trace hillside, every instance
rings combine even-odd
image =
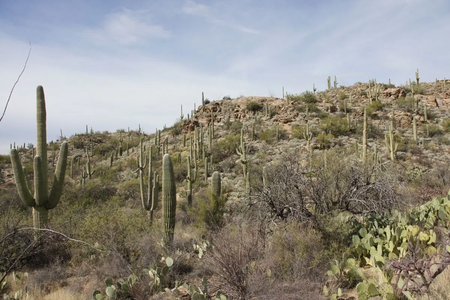
[[[8,295],[21,291],[32,299],[91,299],[95,290],[101,291],[97,299],[201,299],[266,299],[417,299],[428,296],[432,299],[445,299],[450,292],[445,283],[450,273],[446,268],[450,262],[448,233],[450,216],[450,201],[446,193],[450,190],[449,162],[450,128],[450,82],[444,79],[431,83],[416,82],[403,86],[372,82],[286,95],[284,99],[269,97],[244,97],[203,102],[190,116],[184,115],[172,126],[155,133],[125,130],[79,133],[48,145],[48,168],[51,182],[62,142],[68,142],[68,163],[61,200],[49,213],[48,229],[37,235],[29,228],[34,223],[29,209],[19,198],[9,157],[0,155],[0,272],[8,273],[8,283],[0,291]],[[172,242],[167,242],[167,229],[163,225],[162,199],[164,194],[162,164],[164,152],[171,156],[176,189],[176,222]],[[141,198],[150,199],[156,176],[148,176],[154,172],[161,178],[157,186],[158,209],[151,213],[144,210]],[[32,149],[17,149],[28,180],[34,180]],[[221,192],[216,193],[210,178],[216,170],[220,174]],[[148,157],[152,157],[152,172],[148,171]],[[111,284],[115,286],[114,297],[109,297]],[[406,268],[412,262],[415,268]]]

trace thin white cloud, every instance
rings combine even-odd
[[[187,14],[204,18],[210,23],[233,29],[242,32],[252,34],[259,34],[259,31],[249,27],[243,25],[233,20],[218,18],[211,8],[205,5],[197,3],[192,0],[187,0],[183,7],[182,11]]]
[[[86,33],[91,40],[96,43],[101,43],[113,41],[119,44],[127,45],[145,42],[149,39],[158,38],[169,38],[172,33],[160,25],[155,25],[150,22],[151,17],[149,13],[145,11],[139,10],[122,9],[122,11],[106,15],[102,27],[87,30]]]

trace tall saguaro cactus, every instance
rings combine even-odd
[[[134,171],[135,173],[139,172],[140,194],[141,201],[143,209],[149,211],[148,215],[151,222],[153,221],[153,211],[156,210],[158,197],[159,183],[158,177],[155,172],[153,175],[152,158],[153,146],[150,146],[148,152],[148,157],[145,156],[144,151],[143,138],[140,138],[139,150],[140,148],[138,163],[138,168]],[[147,198],[145,195],[144,173],[147,166],[147,160],[148,162],[148,175]]]
[[[198,172],[197,171],[197,163],[194,157],[194,169],[192,172],[191,157],[189,154],[187,157],[187,176],[186,178],[188,186],[188,193],[187,197],[188,205],[190,205],[192,204],[193,192],[193,188],[192,186],[195,181],[196,181]]]
[[[175,178],[173,169],[173,165],[169,154],[165,154],[163,157],[162,168],[162,203],[163,219],[163,223],[165,234],[165,244],[171,244],[173,240],[174,234],[175,223],[176,207],[176,191]]]
[[[37,86],[37,138],[36,155],[34,158],[34,196],[29,188],[20,160],[18,153],[16,149],[11,149],[11,160],[18,192],[20,197],[25,204],[33,208],[33,223],[34,227],[39,228],[45,227],[48,221],[48,210],[55,208],[59,202],[62,192],[64,183],[65,173],[67,165],[68,147],[67,141],[61,144],[60,153],[53,180],[52,187],[49,194],[48,187],[47,145],[46,134],[46,117],[45,98],[44,91],[42,86]]]
[[[211,183],[213,196],[214,195],[216,196],[220,196],[221,194],[221,177],[219,172],[217,171],[215,171],[212,175]]]
[[[362,149],[362,158],[363,162],[366,162],[367,150],[367,112],[365,107],[364,110],[364,114],[363,121],[364,119],[363,126],[363,132]]]
[[[248,147],[245,142],[243,128],[241,128],[240,142],[240,146],[236,149],[237,154],[240,156],[240,162],[242,166],[243,170],[244,181],[246,181],[247,177],[248,164],[247,155]]]

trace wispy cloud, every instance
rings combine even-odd
[[[326,88],[326,77],[336,75],[339,84],[348,85],[374,78],[384,83],[390,78],[394,84],[403,84],[419,68],[422,81],[432,81],[436,78],[450,77],[448,55],[450,27],[450,2],[446,0],[380,0],[371,2],[355,0],[342,1],[240,0],[107,1],[63,1],[56,7],[53,0],[30,1],[24,0],[0,1],[0,104],[4,103],[28,52],[28,39],[34,46],[27,69],[15,91],[5,118],[0,124],[0,153],[7,152],[10,142],[35,142],[35,87],[43,84],[47,98],[49,140],[58,137],[60,127],[67,136],[83,131],[86,124],[97,130],[113,130],[140,125],[148,132],[172,123],[178,117],[181,103],[185,112],[193,108],[193,102],[199,103],[202,90],[211,101],[227,95],[234,97],[241,95],[280,96],[282,87],[291,94],[311,90],[313,82],[319,90]]]
[[[203,4],[199,4],[192,0],[187,0],[183,8],[183,12],[190,15],[197,16],[201,17],[205,19],[210,23],[226,27],[242,32],[252,34],[259,34],[258,30],[245,26],[234,20],[228,19],[223,19],[218,17],[215,13],[210,7]]]
[[[150,39],[159,38],[169,38],[172,33],[162,26],[151,23],[151,15],[146,10],[132,10],[123,8],[120,12],[117,12],[106,15],[102,26],[99,28],[90,29],[86,30],[86,34],[93,42],[98,43],[113,42],[125,45],[140,43],[144,42]]]

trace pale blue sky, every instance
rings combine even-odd
[[[180,117],[180,104],[186,113],[201,102],[201,91],[211,100],[220,99],[224,96],[281,96],[282,86],[287,92],[298,93],[312,89],[313,82],[319,90],[325,89],[327,76],[336,76],[340,85],[349,85],[374,78],[381,82],[391,81],[398,86],[414,76],[415,69],[419,68],[421,81],[433,81],[437,78],[450,78],[450,0],[379,0],[375,1],[351,0],[327,1],[249,0],[205,1],[183,0],[125,1],[51,0],[0,0],[0,103],[2,111],[11,87],[22,67],[28,51],[28,41],[32,42],[32,52],[28,66],[14,93],[5,117],[0,124],[0,154],[8,153],[10,143],[35,143],[35,90],[37,85],[43,85],[47,96],[48,128],[48,140],[57,139],[60,129],[68,136],[84,131],[86,124],[98,131],[143,127],[144,131],[150,133],[166,124],[170,126]]]

